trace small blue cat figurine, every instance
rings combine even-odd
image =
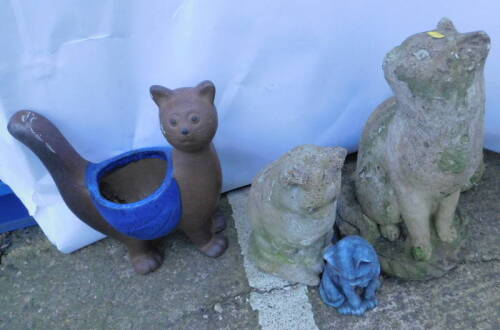
[[[371,309],[377,306],[376,291],[380,286],[379,276],[380,274],[380,266],[377,255],[373,247],[364,239],[358,236],[347,236],[341,240],[335,245],[330,246],[326,251],[323,256],[327,263],[325,266],[320,286],[320,294],[324,303],[337,309],[339,313],[347,315],[362,315],[366,311]]]

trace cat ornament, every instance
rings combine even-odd
[[[377,255],[373,247],[364,239],[358,236],[347,236],[341,240],[335,245],[329,247],[324,254],[324,258],[327,262],[322,276],[320,287],[320,295],[324,303],[332,307],[336,308],[339,313],[346,315],[362,315],[366,311],[371,309],[377,306],[376,292],[380,285],[380,266]]]
[[[408,259],[390,267],[382,267],[389,273],[396,273],[407,278],[424,279],[430,273],[422,267],[432,259],[436,276],[442,275],[442,270],[451,268],[444,259],[456,259],[447,256],[447,250],[456,250],[457,240],[462,237],[455,212],[461,192],[471,186],[471,182],[477,182],[483,167],[483,131],[485,104],[484,67],[490,46],[490,38],[483,32],[458,33],[450,20],[443,18],[436,29],[411,36],[387,54],[383,66],[385,77],[395,95],[383,103],[373,112],[365,126],[359,147],[355,181],[355,196],[361,207],[366,228],[378,228],[379,234],[388,242],[408,241],[408,245],[401,248],[402,253],[412,256],[414,264],[413,270],[403,269],[411,263]],[[438,245],[440,250],[433,259],[433,252]]]
[[[146,274],[155,270],[162,264],[163,256],[157,247],[158,239],[178,228],[183,231],[201,252],[210,257],[217,257],[224,253],[228,244],[227,240],[220,232],[225,228],[225,220],[217,211],[222,179],[218,156],[212,143],[217,127],[217,113],[214,105],[215,87],[210,81],[204,81],[194,87],[171,90],[161,86],[152,86],[149,92],[159,108],[160,127],[164,135],[173,148],[165,146],[133,150],[98,163],[89,162],[77,152],[53,123],[37,112],[25,110],[14,113],[8,125],[9,132],[38,156],[52,176],[62,197],[70,210],[79,218],[92,228],[118,240],[127,247],[132,265],[137,273]]]
[[[313,286],[319,284],[319,276],[323,268],[322,252],[329,244],[332,238],[336,212],[336,199],[340,192],[341,178],[341,171],[347,151],[340,147],[322,147],[311,145],[304,145],[295,148],[262,170],[253,181],[249,197],[248,212],[252,227],[249,245],[249,256],[256,266],[261,270],[292,282],[297,282]]]

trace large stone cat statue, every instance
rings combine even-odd
[[[378,224],[382,236],[392,241],[400,236],[399,222],[404,222],[409,236],[412,254],[415,260],[429,260],[432,254],[431,233],[433,223],[440,241],[453,242],[458,236],[453,223],[455,211],[461,192],[482,166],[483,124],[485,96],[483,71],[490,44],[489,36],[483,32],[459,33],[449,19],[441,19],[435,31],[414,34],[387,54],[383,65],[385,76],[395,95],[379,106],[369,119],[365,127],[359,149],[356,173],[356,195],[366,216]]]
[[[249,255],[259,269],[290,281],[313,285],[319,285],[319,275],[323,268],[322,250],[329,245],[332,238],[336,212],[336,198],[340,193],[341,171],[347,151],[339,147],[320,147],[312,145],[305,145],[295,148],[268,166],[254,178],[250,193],[248,210],[253,230],[250,238]]]

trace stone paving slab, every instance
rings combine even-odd
[[[204,256],[196,250],[182,234],[173,234],[165,241],[165,262],[159,270],[147,276],[135,275],[127,258],[125,248],[115,240],[105,239],[68,256],[58,252],[47,240],[37,227],[19,231],[9,235],[10,245],[1,260],[0,269],[0,329],[84,329],[150,329],[181,328],[185,329],[234,328],[249,329],[257,327],[257,317],[247,301],[250,289],[243,268],[242,260],[232,220],[226,232],[231,244],[224,256],[214,260]],[[219,314],[213,308],[218,304],[223,308]],[[226,202],[225,213],[230,215],[230,208]]]

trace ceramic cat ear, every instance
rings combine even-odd
[[[198,84],[196,87],[199,91],[200,96],[201,96],[212,104],[214,101],[216,91],[214,85],[211,81],[207,80]]]
[[[331,245],[326,250],[323,255],[323,257],[329,264],[333,264],[334,263],[334,259],[335,246]]]
[[[173,95],[173,91],[165,87],[158,85],[154,85],[150,87],[150,92],[151,96],[154,101],[158,106],[159,107],[161,107],[161,104],[166,101],[169,97]]]
[[[358,268],[362,265],[364,264],[368,264],[372,262],[371,261],[366,259],[364,259],[360,258],[362,259],[357,259],[356,262],[356,268]]]
[[[438,30],[445,32],[450,32],[457,33],[457,31],[454,25],[451,20],[445,17],[444,17],[438,22],[437,29]]]
[[[332,245],[330,245],[326,250],[323,255],[324,260],[327,262],[329,268],[338,274],[342,273],[341,272],[339,268],[337,267],[337,263],[335,259],[335,253],[336,247]]]

